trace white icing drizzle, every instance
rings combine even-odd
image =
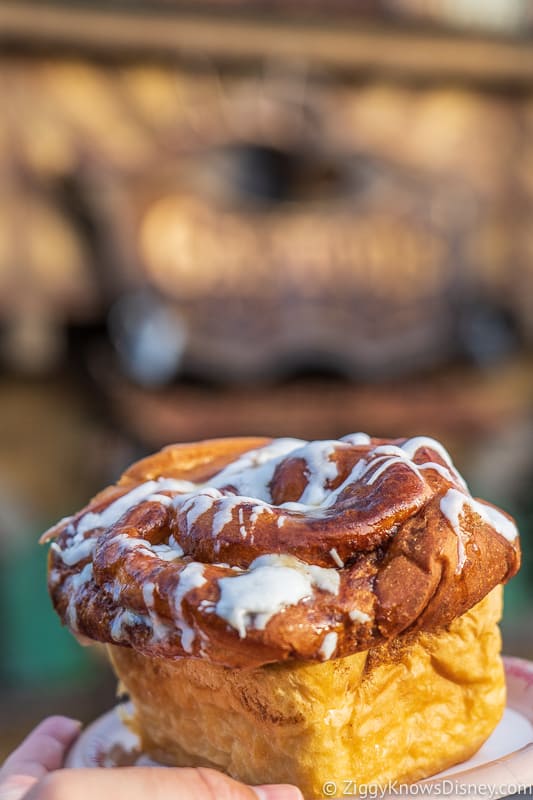
[[[365,458],[362,458],[358,461],[357,461],[349,474],[346,478],[335,490],[331,491],[327,500],[324,504],[324,508],[332,507],[343,492],[356,481],[360,479],[366,472],[370,468],[371,464],[367,462]]]
[[[434,462],[427,462],[421,465],[417,465],[419,469],[424,468],[433,469],[437,471],[448,480],[458,483],[462,488],[468,491],[467,483],[455,468],[449,454],[440,442],[430,437],[418,436],[408,440],[403,444],[401,449],[407,454],[410,459],[414,458],[418,450],[424,447],[432,450],[437,453],[448,466],[449,469],[447,473],[442,471],[444,467]]]
[[[382,453],[390,457],[377,469],[367,481],[367,485],[373,484],[382,473],[395,463],[403,463],[410,468],[421,478],[420,470],[430,469],[437,472],[449,482],[458,484],[466,488],[465,482],[453,467],[449,456],[442,446],[432,440],[426,437],[416,437],[407,441],[400,447],[389,445],[379,446],[373,449],[372,454],[378,454]],[[418,450],[423,446],[430,447],[441,456],[450,468],[433,461],[416,464],[412,461]],[[380,456],[369,463],[369,467],[381,460],[384,456]]]
[[[371,476],[366,482],[368,486],[371,485],[387,470],[393,465],[400,463],[409,468],[420,478],[420,475],[415,464],[410,461],[404,456],[392,456],[386,459]],[[375,464],[374,460],[373,464]]]
[[[199,657],[208,657],[208,655],[211,643],[209,638],[202,630],[198,630],[200,642],[199,649]]]
[[[179,583],[174,596],[174,602],[181,631],[181,644],[186,653],[192,653],[192,647],[195,637],[195,630],[188,625],[183,616],[182,601],[186,594],[193,589],[198,588],[205,584],[206,580],[204,576],[204,564],[197,562],[192,562],[187,564],[180,574],[179,579]]]
[[[211,528],[213,536],[218,536],[234,519],[236,509],[241,537],[252,536],[258,517],[265,512],[274,515],[279,529],[286,523],[289,514],[296,519],[331,508],[346,488],[367,475],[366,485],[373,485],[393,464],[407,465],[422,481],[421,470],[434,470],[451,483],[465,487],[464,482],[454,469],[450,458],[445,449],[436,441],[427,437],[413,437],[400,447],[395,445],[378,445],[358,460],[342,484],[333,491],[325,487],[338,475],[336,462],[331,458],[340,443],[333,441],[304,442],[298,439],[279,439],[262,448],[245,453],[209,480],[209,485],[195,484],[187,481],[162,478],[142,484],[116,500],[100,513],[88,512],[79,520],[75,534],[68,539],[61,555],[66,564],[71,565],[91,555],[94,546],[92,537],[84,540],[83,535],[94,528],[107,528],[115,523],[135,505],[147,500],[168,505],[172,503],[185,518],[187,528],[193,526],[203,514],[215,508]],[[298,501],[285,502],[276,507],[271,502],[270,485],[278,465],[287,457],[304,459],[307,484]],[[440,455],[444,463],[431,462],[415,465],[412,460],[421,447],[431,448]],[[368,434],[356,433],[344,437],[339,441],[347,446],[365,446],[371,442]],[[163,549],[155,550],[147,544],[146,551],[172,561],[173,554]],[[503,517],[487,512],[506,531],[510,530]],[[246,524],[244,518],[243,505],[250,505],[252,510]],[[173,497],[160,493],[165,491],[174,493]],[[287,514],[276,513],[277,509],[283,509]],[[223,488],[231,486],[231,492]]]
[[[399,457],[403,459],[407,459],[408,457],[405,451],[400,447],[396,445],[390,444],[386,444],[384,445],[378,445],[369,453],[373,456],[384,457]]]
[[[330,632],[325,635],[323,640],[319,649],[319,654],[324,661],[329,660],[332,656],[337,648],[338,636],[337,632]]]
[[[410,459],[413,459],[419,449],[426,448],[436,451],[446,464],[453,469],[453,464],[450,455],[440,442],[430,437],[422,436],[418,436],[407,440],[401,447]]]
[[[246,538],[247,534],[247,530],[245,525],[244,524],[244,510],[241,506],[238,513],[239,521],[239,533],[240,531],[242,538]]]
[[[327,512],[351,485],[361,481],[371,487],[394,465],[406,466],[423,482],[422,471],[432,470],[452,485],[440,501],[440,508],[457,536],[458,573],[466,561],[466,535],[461,523],[466,505],[509,541],[516,539],[517,531],[512,521],[490,506],[471,498],[465,482],[455,469],[448,454],[440,443],[428,437],[415,437],[400,445],[379,445],[367,451],[355,463],[350,473],[333,492],[328,486],[339,476],[334,454],[340,446],[367,447],[371,441],[367,434],[355,433],[336,441],[305,442],[299,439],[277,439],[264,447],[243,454],[204,484],[164,478],[146,481],[115,500],[100,512],[87,512],[74,524],[71,517],[63,549],[54,542],[52,548],[68,567],[92,556],[99,538],[85,535],[96,529],[108,529],[120,521],[131,509],[146,501],[176,507],[180,523],[190,529],[208,512],[212,512],[211,530],[213,537],[219,537],[227,525],[234,522],[243,538],[253,543],[255,525],[262,514],[270,515],[280,530],[289,519],[297,520]],[[235,569],[234,575],[219,580],[220,596],[218,602],[203,606],[203,611],[216,613],[244,637],[248,628],[264,629],[274,615],[312,596],[315,590],[338,593],[340,578],[338,571],[306,563],[291,555],[268,554],[256,558],[247,570]],[[287,457],[304,460],[307,481],[300,498],[276,505],[272,504],[271,483],[278,467]],[[149,581],[142,586],[148,617],[124,609],[116,615],[111,626],[111,636],[116,641],[122,641],[125,626],[141,622],[152,628],[154,641],[169,635],[169,627],[155,611],[153,600],[155,585]],[[184,621],[182,603],[186,593],[206,583],[203,563],[191,562],[182,570],[174,598],[183,649],[192,654],[196,631]],[[151,545],[147,540],[117,533],[113,540],[118,542],[119,554],[142,550],[143,554],[168,562],[181,558],[185,551],[172,536],[166,544]],[[76,594],[92,577],[92,566],[89,562],[78,574],[66,578],[70,597],[66,613],[67,622],[77,631]],[[332,632],[325,635],[319,653],[325,659],[331,658],[337,646],[337,634]],[[421,447],[437,453],[443,464],[433,461],[416,464],[414,460]],[[348,612],[352,622],[367,623],[371,617],[358,608]],[[337,568],[343,569],[344,563],[335,547],[328,551]],[[111,589],[116,603],[120,598],[121,586],[113,584]],[[218,538],[213,546],[221,550]]]
[[[218,580],[221,595],[216,606],[216,613],[238,631],[241,638],[245,638],[247,626],[262,630],[273,616],[288,606],[295,605],[303,599],[312,596],[314,588],[337,594],[340,583],[338,571],[307,564],[290,555],[269,554],[258,557],[251,563],[248,572]]]
[[[164,506],[168,506],[172,504],[172,497],[158,493],[154,493],[146,499],[150,502],[156,502]]]
[[[288,554],[266,554],[256,558],[250,565],[249,569],[253,569],[265,567],[286,568],[290,569],[294,572],[303,574],[308,577],[312,585],[318,589],[333,594],[337,594],[340,586],[340,578],[339,574],[335,569],[322,567],[304,562],[292,555]]]
[[[217,510],[214,516],[212,526],[212,536],[218,536],[227,525],[232,522],[234,510],[242,503],[242,499],[238,496],[234,495],[223,497],[217,501]]]
[[[124,610],[120,610],[114,617],[109,629],[110,635],[112,640],[118,642],[122,641],[124,633],[123,630],[123,619],[126,612]]]
[[[467,502],[470,502],[473,509],[485,522],[491,526],[501,535],[510,542],[514,541],[518,535],[518,531],[515,525],[510,519],[506,517],[497,509],[479,500],[472,503],[468,497]]]
[[[336,548],[332,548],[329,552],[333,560],[340,568],[344,568],[344,562],[339,555],[337,550]]]
[[[293,456],[306,442],[298,439],[282,438],[274,441],[265,447],[245,453],[210,480],[210,485],[216,487],[233,486],[239,494],[253,497],[256,504],[258,500],[271,500],[269,487],[277,466],[289,455]]]
[[[303,514],[310,510],[310,507],[300,502],[292,501],[287,501],[281,504],[277,507],[285,510]]]
[[[458,563],[455,571],[460,573],[466,561],[466,552],[465,545],[469,537],[464,531],[461,522],[461,518],[464,513],[465,506],[480,517],[511,543],[517,536],[518,532],[514,523],[500,512],[489,506],[468,496],[454,488],[450,488],[440,500],[440,509],[452,528],[457,537],[458,547]]]
[[[155,642],[163,641],[169,635],[170,626],[162,619],[155,609],[154,597],[155,585],[153,581],[147,581],[143,583],[142,590],[143,597],[148,613],[150,625],[152,632],[151,639]]]
[[[341,437],[340,441],[349,444],[353,446],[365,446],[370,444],[371,440],[370,436],[368,434],[361,432],[350,434]]]
[[[154,599],[155,583],[151,581],[144,582],[142,590],[144,602],[148,609],[153,608],[154,603]]]
[[[373,484],[376,479],[391,466],[396,463],[401,463],[406,465],[420,477],[418,470],[418,466],[411,462],[402,449],[394,445],[378,445],[366,454],[366,456],[357,461],[349,474],[341,485],[335,490],[330,493],[324,505],[326,507],[331,507],[336,503],[338,498],[344,491],[348,487],[357,481],[365,477],[366,474],[378,464],[382,464],[370,477],[366,482],[369,485]]]
[[[226,526],[232,522],[235,509],[239,509],[239,521],[243,510],[240,506],[244,504],[253,505],[255,518],[264,511],[271,510],[271,506],[265,503],[260,505],[256,497],[248,497],[232,493],[224,494],[217,488],[209,487],[191,495],[178,495],[173,499],[173,503],[180,511],[186,515],[187,526],[190,528],[202,515],[216,506],[216,511],[213,518],[212,527],[212,534],[215,538],[223,531]],[[241,530],[241,534],[245,536],[247,532]]]
[[[291,453],[291,457],[296,458],[300,457],[305,458],[306,465],[305,471],[308,481],[305,489],[299,500],[302,505],[317,507],[323,505],[327,499],[330,491],[327,485],[327,481],[332,481],[337,477],[338,473],[336,462],[330,459],[339,443],[335,441],[315,441],[307,444]]]
[[[182,557],[184,553],[183,549],[176,543],[171,546],[169,542],[169,545],[162,544],[158,545],[153,545],[151,549],[158,558],[165,561],[172,561]]]
[[[464,532],[462,527],[460,518],[463,513],[464,506],[467,502],[467,497],[461,492],[456,489],[449,489],[441,499],[439,508],[450,524],[457,538],[457,543],[458,563],[455,571],[458,573],[462,570],[466,559],[466,553],[465,544],[469,537]]]
[[[76,605],[79,591],[85,587],[93,579],[93,564],[90,562],[85,565],[81,571],[68,577],[65,583],[68,593],[69,599],[66,611],[66,619],[67,623],[74,631],[78,631],[78,625]]]
[[[466,485],[460,476],[455,471],[453,476],[449,469],[440,464],[436,462],[425,462],[425,463],[417,465],[418,470],[432,470],[439,473],[442,477],[451,482],[456,482],[465,487]]]
[[[141,623],[148,624],[148,618],[142,615],[140,615],[128,609],[123,609],[117,613],[112,622],[110,628],[110,636],[114,641],[119,642],[124,641],[126,637],[125,631],[124,630],[125,626],[130,626]]]
[[[268,513],[271,509],[269,505],[265,503],[266,504],[261,504],[257,503],[253,507],[249,520],[252,527],[255,526],[256,522],[260,515],[266,512]]]
[[[113,502],[100,513],[88,512],[77,522],[77,533],[82,534],[97,528],[108,528],[117,523],[127,512],[140,503],[150,499],[150,496],[164,490],[179,492],[195,490],[195,485],[189,482],[161,478],[157,480],[148,481],[139,485]]]
[[[115,534],[113,538],[113,544],[118,545],[119,554],[123,557],[126,553],[139,550],[143,550],[143,555],[151,557],[155,557],[154,548],[149,541],[142,538],[138,538],[132,537],[125,533]]]
[[[48,580],[50,588],[54,588],[60,583],[62,575],[60,570],[56,568],[51,568],[48,575]]]
[[[212,488],[205,488],[192,495],[188,493],[184,496],[177,495],[173,500],[173,504],[186,514],[187,525],[189,528],[205,513],[211,509],[215,500],[224,496],[218,489]]]
[[[365,623],[371,620],[370,616],[364,612],[358,609],[352,609],[349,613],[350,619],[355,622]]]
[[[72,566],[77,563],[91,556],[96,546],[96,538],[83,538],[75,535],[70,541],[70,546],[62,550],[57,543],[52,542],[51,549],[59,555],[64,563],[68,566]]]

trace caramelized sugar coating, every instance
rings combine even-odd
[[[517,532],[512,519],[487,503],[473,499],[442,445],[429,438],[386,440],[355,434],[336,441],[306,442],[294,439],[232,438],[171,446],[131,466],[117,483],[98,494],[82,511],[61,521],[42,538],[53,539],[49,563],[49,587],[57,613],[75,634],[102,642],[129,646],[146,656],[166,658],[193,657],[228,666],[249,667],[292,659],[322,661],[362,652],[407,631],[433,631],[451,623],[519,570],[520,555]]]

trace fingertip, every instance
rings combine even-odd
[[[80,727],[82,723],[80,720],[63,715],[51,715],[42,720],[40,725],[49,724],[60,725],[64,725],[75,726]]]
[[[82,725],[80,721],[69,717],[57,715],[53,715],[46,718],[36,727],[33,733],[45,734],[54,738],[65,744],[69,744],[80,732]]]

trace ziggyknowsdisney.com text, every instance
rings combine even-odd
[[[403,784],[395,781],[384,784],[359,784],[353,780],[347,779],[340,782],[326,781],[322,788],[324,798],[331,797],[356,797],[374,800],[384,800],[384,798],[399,796],[408,797],[477,797],[492,800],[513,795],[529,796],[531,787],[517,784],[463,783],[455,780],[445,779],[437,783],[425,782],[410,784]]]

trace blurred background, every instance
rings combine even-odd
[[[127,0],[111,2],[21,2],[0,5],[0,615],[0,760],[29,727],[46,713],[67,713],[89,721],[114,703],[115,683],[98,648],[82,649],[58,623],[46,594],[45,552],[36,539],[49,524],[76,510],[132,460],[171,442],[239,433],[329,438],[361,429],[382,437],[427,434],[443,440],[476,494],[501,505],[519,519],[525,553],[523,570],[507,589],[504,628],[505,652],[533,658],[533,492],[533,48],[533,9],[528,0],[332,0],[190,0]]]

